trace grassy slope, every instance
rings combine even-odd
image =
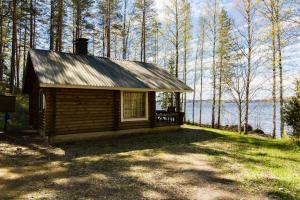
[[[229,177],[240,182],[244,188],[253,192],[266,192],[268,196],[279,197],[285,199],[300,199],[300,149],[296,144],[296,142],[290,139],[280,140],[276,140],[254,136],[245,136],[230,132],[206,128],[202,128],[202,130],[211,131],[223,135],[223,137],[219,137],[214,140],[207,142],[206,145],[213,149],[217,149],[223,153],[209,155],[217,167],[227,172]]]

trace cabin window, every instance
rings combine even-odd
[[[143,120],[147,120],[148,118],[148,103],[147,98],[148,100],[148,93],[146,92],[122,92],[121,95],[121,111],[122,121],[126,121]]]
[[[43,92],[40,92],[39,99],[39,111],[41,112],[45,111],[46,106],[45,108],[46,101],[45,96],[45,94]]]

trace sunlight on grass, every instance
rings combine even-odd
[[[220,137],[212,141],[206,142],[206,146],[221,150],[225,152],[225,154],[219,155],[210,155],[209,157],[214,164],[228,173],[227,176],[240,182],[242,187],[243,187],[250,191],[264,191],[272,196],[276,196],[287,199],[300,198],[300,151],[293,141],[286,139],[281,141],[254,136],[245,136],[230,132],[227,131],[215,130],[205,128],[200,130],[212,131],[223,135],[225,137]]]
[[[41,143],[29,141],[18,144],[13,141],[0,141],[0,187],[2,192],[0,198],[17,199],[27,198],[38,199],[56,199],[60,197],[67,199],[73,199],[77,197],[88,199],[93,199],[101,197],[112,199],[159,199],[163,198],[172,199],[208,199],[205,197],[227,199],[264,199],[268,198],[283,199],[300,199],[300,170],[299,160],[300,156],[299,148],[294,141],[286,139],[281,141],[255,136],[243,136],[232,132],[209,129],[204,129],[194,126],[183,126],[182,130],[177,132],[149,134],[130,137],[116,138],[112,140],[95,141],[75,144],[68,144],[52,147]]]

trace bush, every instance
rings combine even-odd
[[[293,131],[292,134],[297,137],[299,137],[300,135],[300,80],[298,80],[297,79],[295,93],[296,91],[296,96],[292,97],[285,105],[284,110],[284,119],[287,125],[292,127]]]

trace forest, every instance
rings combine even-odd
[[[236,121],[238,125],[238,132],[247,134],[250,110],[249,105],[251,101],[259,99],[268,99],[272,104],[272,136],[276,138],[276,130],[279,128],[281,138],[285,133],[284,126],[284,107],[285,101],[295,94],[291,91],[300,75],[299,65],[300,21],[300,0],[238,0],[229,2],[218,0],[171,0],[167,1],[139,0],[0,0],[0,84],[2,93],[7,90],[14,94],[20,94],[25,70],[28,50],[33,48],[72,53],[74,52],[74,41],[78,38],[89,38],[89,54],[96,56],[155,63],[167,70],[195,90],[192,94],[182,94],[181,99],[183,111],[186,110],[188,100],[192,100],[193,123],[202,124],[202,101],[209,99],[211,103],[211,127],[219,128],[221,124],[222,112],[222,105],[226,99],[235,103],[238,113],[238,117]],[[195,100],[200,101],[200,110],[195,110]],[[194,118],[197,111],[201,118],[196,122]],[[276,120],[280,121],[277,128]]]

